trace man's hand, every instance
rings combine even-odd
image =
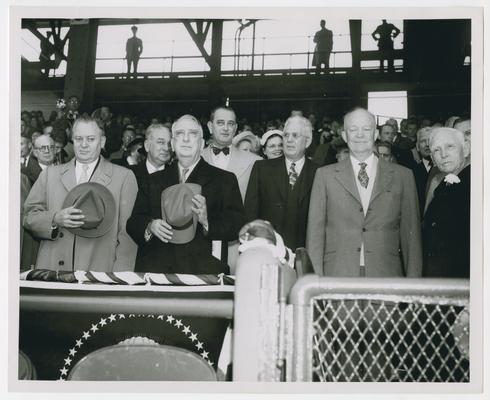
[[[53,223],[59,227],[70,228],[76,228],[80,227],[84,224],[84,220],[85,216],[82,214],[82,210],[74,208],[73,206],[66,208],[56,212],[53,218]]]
[[[205,197],[199,194],[196,194],[192,199],[194,206],[190,209],[197,215],[199,223],[207,230],[208,230],[208,221],[206,201]]]
[[[171,239],[173,235],[172,228],[167,222],[161,219],[154,219],[149,225],[149,231],[160,240],[165,243],[168,243],[170,239]]]

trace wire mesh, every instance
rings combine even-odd
[[[311,298],[312,314],[312,380],[327,382],[469,382],[468,329],[468,321],[467,300],[452,301],[447,299],[418,297],[414,296],[399,298],[395,296],[384,297],[359,297],[336,295],[328,296],[323,295]]]

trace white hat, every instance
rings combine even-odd
[[[260,140],[260,144],[264,147],[266,143],[269,138],[274,135],[278,135],[282,137],[283,137],[283,132],[279,130],[276,129],[270,130],[265,133]]]

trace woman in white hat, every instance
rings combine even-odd
[[[273,129],[266,132],[262,137],[260,141],[261,147],[262,145],[262,150],[264,157],[268,159],[272,159],[280,157],[283,155],[283,132],[277,129]]]

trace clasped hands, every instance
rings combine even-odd
[[[162,219],[154,219],[149,223],[148,229],[152,235],[156,236],[160,240],[165,243],[168,243],[171,239],[173,235],[173,231],[171,226],[167,222]],[[205,197],[199,194],[195,194],[192,199],[193,206],[191,207],[191,211],[195,213],[198,218],[198,222],[203,226],[206,231],[208,230],[208,221],[206,200]]]

